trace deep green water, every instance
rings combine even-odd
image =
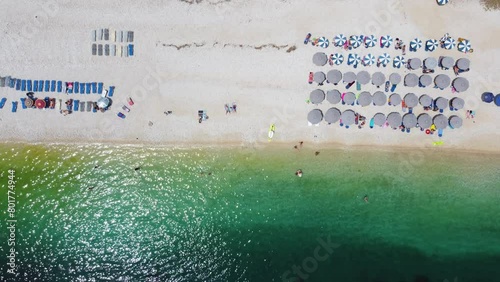
[[[102,145],[1,145],[0,150],[1,211],[0,256],[0,281],[288,281],[301,281],[293,277],[302,276],[302,281],[382,282],[447,281],[500,281],[500,159],[494,155],[446,155],[426,149],[426,153],[371,152],[362,150],[322,150],[317,157],[309,147],[299,152],[290,149],[270,148],[258,150],[235,148],[176,149]],[[7,178],[9,168],[16,170],[16,278],[8,273]],[[304,169],[304,178],[294,177],[297,168]],[[369,195],[369,204],[363,201],[363,195]]]

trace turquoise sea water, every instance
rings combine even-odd
[[[344,281],[461,281],[500,281],[500,160],[496,155],[459,155],[425,152],[400,152],[321,149],[318,157],[307,146],[300,151],[286,148],[249,149],[231,148],[177,149],[106,145],[8,145],[0,147],[1,214],[0,253],[0,281]],[[8,273],[7,186],[9,169],[15,169],[16,187],[16,277]],[[299,168],[304,171],[304,177],[298,178],[293,173]],[[370,198],[368,204],[363,201],[365,194]]]

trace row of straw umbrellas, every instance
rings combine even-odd
[[[373,124],[377,126],[388,126],[395,129],[403,126],[407,129],[418,127],[422,130],[429,129],[433,124],[437,130],[449,127],[453,129],[459,128],[462,126],[463,120],[459,117],[455,115],[451,116],[448,118],[442,114],[438,114],[433,117],[426,113],[423,113],[417,116],[412,113],[407,113],[402,116],[399,112],[392,112],[387,115],[380,113],[376,113],[373,117]],[[339,122],[341,126],[345,126],[348,127],[356,122],[356,113],[352,110],[346,110],[342,112],[337,108],[333,107],[328,109],[325,114],[319,109],[314,109],[310,111],[307,118],[309,123],[314,125],[319,123],[323,120],[329,124],[331,124]]]
[[[402,99],[399,94],[395,93],[392,94],[388,97],[383,91],[377,91],[372,94],[366,91],[361,92],[357,97],[353,92],[342,93],[338,90],[330,90],[326,93],[320,89],[315,89],[310,93],[310,97],[309,99],[311,103],[316,105],[322,103],[325,99],[332,104],[337,104],[341,102],[343,104],[352,105],[357,104],[364,107],[372,104],[376,106],[383,106],[387,103],[393,106],[398,106],[404,101],[406,107],[411,108],[417,107],[419,103],[424,107],[435,107],[442,111],[448,107],[453,110],[459,110],[464,108],[465,102],[461,97],[455,97],[450,100],[443,97],[439,97],[435,99],[426,94],[424,94],[419,97],[413,93],[407,93]]]
[[[372,84],[378,87],[386,83],[386,76],[381,72],[376,72],[372,75],[368,72],[363,70],[356,74],[353,72],[347,72],[343,73],[335,69],[327,72],[327,74],[320,71],[313,74],[313,80],[321,85],[326,81],[335,85],[342,81],[347,84],[355,83],[355,81],[362,85],[372,82]],[[413,73],[407,73],[404,78],[404,85],[407,87],[417,87],[415,86],[425,87],[430,86],[434,81],[434,86],[442,90],[452,85],[456,92],[465,92],[469,87],[469,81],[463,77],[457,77],[452,82],[450,76],[443,74],[438,74],[433,79],[431,75],[425,74],[421,75],[420,77]],[[402,80],[401,74],[393,73],[389,75],[388,80],[390,84],[395,85],[399,84]]]

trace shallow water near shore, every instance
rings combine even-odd
[[[307,146],[300,151],[284,148],[251,149],[247,148],[197,148],[191,149],[106,145],[37,145],[3,144],[0,151],[0,178],[5,196],[1,197],[2,230],[6,230],[7,206],[7,171],[14,168],[16,180],[16,220],[17,281],[203,281],[301,281],[349,281],[412,281],[425,277],[433,281],[499,281],[500,245],[500,182],[498,157],[490,155],[464,155],[355,150],[321,149],[318,157]],[[1,281],[15,281],[7,272],[7,233],[1,232]],[[299,179],[293,173],[300,168],[305,176]],[[367,194],[369,203],[362,201]]]

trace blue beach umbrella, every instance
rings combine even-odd
[[[360,36],[359,36],[354,35],[350,36],[349,42],[350,44],[353,48],[357,48],[361,46],[362,42],[362,40]]]
[[[371,54],[366,55],[363,59],[363,64],[366,66],[370,65],[375,64],[375,56]]]
[[[338,65],[342,64],[344,60],[344,56],[343,55],[339,53],[335,53],[331,58],[334,64]]]
[[[420,48],[422,47],[422,41],[420,39],[417,38],[413,39],[410,43],[410,51],[416,52],[414,51],[416,51]]]
[[[338,47],[342,46],[347,42],[347,38],[343,34],[339,34],[334,37],[334,45]]]
[[[456,44],[456,43],[455,39],[451,38],[449,38],[445,40],[444,44],[444,48],[450,50],[455,48]]]
[[[387,35],[380,37],[380,44],[381,48],[385,47],[389,48],[390,46],[393,42],[393,40],[391,36]]]
[[[489,92],[484,92],[486,93],[483,93],[481,97],[482,101],[486,103],[490,103],[493,102],[494,98],[494,97],[493,93]]]
[[[434,39],[430,39],[426,41],[426,51],[432,52],[432,51],[436,50],[436,49],[438,46],[438,41]]]
[[[448,0],[437,0],[438,5],[442,6],[448,3],[450,1]]]
[[[348,65],[355,65],[355,66],[360,62],[360,58],[357,54],[353,53],[351,53],[350,55],[349,53],[348,60]]]
[[[379,61],[384,67],[388,64],[390,63],[391,58],[389,54],[385,53],[379,56]]]
[[[329,45],[329,40],[325,37],[321,37],[320,39],[319,37],[318,44],[319,46],[323,48],[327,48]]]
[[[458,43],[458,50],[461,52],[467,53],[468,52],[471,50],[471,45],[469,40],[463,40]]]
[[[373,35],[369,35],[371,36],[366,36],[364,39],[365,47],[374,47],[376,44],[377,40],[375,36]]]
[[[405,64],[405,62],[404,57],[400,56],[396,56],[393,60],[393,65],[395,68],[399,68]]]

